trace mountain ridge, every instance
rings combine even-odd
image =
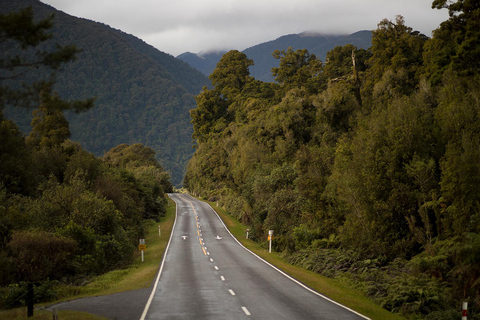
[[[250,67],[250,72],[252,76],[261,81],[272,82],[274,80],[271,74],[271,69],[278,66],[279,61],[273,58],[272,53],[276,50],[285,50],[292,46],[294,50],[301,49],[307,49],[310,54],[315,54],[320,60],[325,61],[327,52],[338,46],[343,46],[347,44],[352,44],[358,48],[367,49],[371,47],[371,31],[367,30],[361,30],[351,34],[327,34],[310,31],[306,31],[301,33],[284,35],[272,40],[261,43],[247,48],[241,51],[254,61],[254,65]],[[176,56],[207,76],[213,72],[217,63],[220,59],[221,55],[209,53],[205,54],[186,52]],[[227,51],[219,51],[224,53]]]

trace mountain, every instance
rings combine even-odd
[[[186,52],[176,57],[185,62],[196,69],[200,71],[207,76],[211,74],[215,68],[217,63],[226,51],[210,51],[206,52],[202,52],[195,54],[190,52]]]
[[[173,183],[177,185],[181,183],[186,164],[193,152],[191,135],[193,131],[188,110],[195,108],[196,104],[194,97],[209,81],[203,74],[186,63],[147,44],[134,36],[112,28],[107,25],[71,16],[36,0],[0,0],[0,12],[5,13],[31,6],[39,19],[55,13],[54,27],[51,31],[53,38],[47,45],[62,44],[73,44],[82,51],[74,62],[68,64],[58,73],[55,89],[63,99],[72,100],[96,97],[95,107],[86,112],[78,114],[67,113],[73,140],[80,142],[84,148],[98,156],[102,155],[113,147],[123,143],[131,144],[139,142],[151,147],[157,152],[157,160],[171,173]],[[26,110],[19,108],[7,108],[4,112],[7,117],[15,121],[25,134],[30,131],[31,110]],[[2,48],[5,52],[10,48]]]
[[[338,46],[343,46],[350,43],[358,48],[368,49],[371,45],[371,39],[372,35],[371,31],[359,31],[349,35],[329,35],[307,32],[296,34],[284,35],[274,40],[259,44],[243,50],[247,57],[254,61],[254,65],[250,68],[250,72],[256,79],[269,82],[274,81],[271,73],[271,69],[278,66],[279,61],[273,58],[272,53],[276,50],[285,50],[292,46],[294,50],[301,49],[307,49],[310,54],[314,54],[324,62],[328,51]],[[217,63],[221,57],[220,53],[215,55],[193,54],[188,52],[182,54],[177,57],[208,76],[214,69]]]

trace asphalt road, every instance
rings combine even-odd
[[[190,196],[181,194],[169,194],[177,205],[177,217],[169,246],[153,289],[141,319],[209,319],[264,319],[367,319],[305,287],[274,268],[241,246],[229,233],[219,218],[209,205]]]

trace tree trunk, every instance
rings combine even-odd
[[[27,286],[27,317],[33,317],[34,301],[34,296],[33,283],[29,282]]]

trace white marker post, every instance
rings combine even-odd
[[[465,320],[467,320],[467,313],[468,315],[467,310],[468,304],[467,302],[463,302],[462,305],[462,318],[460,319]]]
[[[158,229],[159,233],[159,238],[161,235],[161,228],[159,223]]]
[[[247,229],[246,232],[246,239],[250,238],[249,237],[249,229]]]
[[[139,239],[139,244],[138,248],[141,252],[141,261],[144,262],[144,252],[146,249],[145,239]]]
[[[273,234],[273,230],[269,230],[268,232],[269,248],[269,253],[271,253],[272,242]]]

